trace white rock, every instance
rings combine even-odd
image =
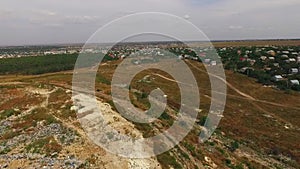
[[[78,107],[77,106],[73,106],[69,109],[72,111],[78,111]]]

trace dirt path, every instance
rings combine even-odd
[[[199,71],[205,73],[207,73],[212,76],[220,80],[226,84],[229,88],[233,90],[237,93],[243,97],[235,96],[237,95],[232,95],[225,93],[219,93],[227,96],[243,98],[248,100],[253,101],[250,103],[257,108],[265,113],[270,115],[277,119],[286,124],[291,124],[290,122],[280,117],[275,114],[264,109],[262,107],[255,103],[256,102],[264,103],[269,104],[275,106],[289,108],[300,110],[300,108],[296,107],[292,107],[281,104],[268,101],[264,100],[260,100],[253,97],[241,91],[230,83],[221,77],[218,76],[207,72],[194,65],[194,64],[189,61],[187,61],[189,64],[190,65]],[[154,75],[164,79],[172,82],[179,83],[187,85],[186,83],[174,80],[163,75],[155,73],[152,73],[152,75]],[[209,98],[211,98],[210,96]]]
[[[196,69],[201,72],[206,73],[207,73],[212,76],[216,78],[217,78],[225,83],[226,83],[227,86],[245,98],[249,100],[250,100],[258,102],[265,103],[276,106],[282,107],[295,109],[300,110],[300,108],[298,107],[294,107],[288,106],[281,104],[277,103],[264,100],[257,99],[241,91],[235,87],[230,83],[224,79],[220,77],[213,74],[207,72],[201,69],[193,64],[189,61],[188,62],[189,64]],[[233,96],[235,95],[231,95],[225,94],[229,96]]]
[[[255,102],[259,102],[269,104],[276,106],[282,107],[295,109],[300,110],[300,108],[287,106],[282,104],[257,99],[241,91],[235,87],[227,81],[221,77],[218,76],[207,72],[194,65],[194,64],[189,61],[187,61],[190,65],[196,69],[201,72],[207,73],[212,76],[216,78],[217,78],[223,82],[230,88],[242,96],[251,101],[255,101],[253,102],[251,102],[251,104],[265,113],[270,115],[277,119],[286,124],[291,124],[290,122],[280,117],[275,114],[264,109],[262,107],[255,103]]]

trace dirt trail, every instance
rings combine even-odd
[[[41,103],[40,107],[46,107],[48,106],[48,102],[50,95],[51,94],[55,92],[60,88],[56,87],[52,90],[50,91],[49,91],[45,89],[29,88],[25,91],[35,94],[38,94],[44,96],[46,98],[44,102]]]
[[[0,86],[3,85],[18,85],[29,84],[24,82],[12,81],[14,82],[2,82],[1,81]]]
[[[226,84],[226,85],[237,93],[240,95],[237,95],[231,94],[218,92],[216,91],[212,91],[209,89],[205,88],[201,88],[198,86],[199,89],[211,92],[214,92],[219,94],[237,98],[242,99],[244,99],[267,104],[280,107],[293,109],[298,110],[300,110],[300,108],[298,107],[293,107],[278,103],[264,100],[257,99],[241,91],[230,83],[224,79],[211,73],[208,74],[220,80]],[[152,71],[147,71],[151,74],[172,82],[179,83],[185,85],[190,86],[192,85],[183,82],[172,79],[160,74],[151,72]],[[192,64],[190,61],[187,61],[190,65],[199,71],[205,73],[209,73],[205,71]],[[100,97],[104,97],[106,96],[102,96]]]
[[[237,93],[242,96],[242,98],[252,101],[255,101],[250,103],[253,104],[253,105],[265,113],[266,113],[276,118],[282,122],[286,124],[291,124],[290,122],[280,117],[275,114],[264,109],[262,107],[255,103],[255,102],[259,102],[281,107],[290,108],[300,110],[300,108],[296,107],[292,107],[285,105],[277,103],[264,100],[257,99],[241,91],[230,83],[221,77],[218,76],[207,72],[194,65],[194,64],[189,61],[187,61],[189,64],[190,65],[199,71],[205,73],[207,73],[212,76],[220,80],[226,84],[229,88],[233,90]],[[173,79],[167,77],[163,75],[155,73],[151,73],[154,75],[162,78],[169,81],[179,83],[189,85],[183,82],[177,81]],[[220,93],[218,94],[223,94],[227,96],[234,97],[238,97],[238,96],[225,93]]]
[[[292,107],[277,103],[257,99],[241,91],[235,87],[227,81],[221,77],[218,76],[207,72],[194,65],[194,64],[189,61],[187,61],[190,65],[196,69],[201,72],[207,73],[212,76],[216,78],[217,78],[222,81],[230,88],[242,96],[246,98],[251,101],[256,101],[254,102],[251,102],[255,107],[259,109],[265,113],[266,113],[276,118],[282,122],[286,124],[291,124],[290,122],[280,117],[275,114],[264,109],[262,107],[255,103],[256,102],[266,103],[269,104],[276,106],[290,108],[300,110],[300,108],[296,107]]]
[[[296,107],[292,107],[277,103],[264,100],[257,99],[241,91],[235,87],[225,79],[222,78],[213,74],[207,72],[194,65],[194,64],[189,61],[187,61],[190,65],[196,69],[201,72],[206,73],[216,78],[217,78],[223,82],[226,83],[227,86],[242,96],[249,100],[255,101],[258,102],[270,104],[276,106],[290,108],[300,110],[300,108]],[[231,96],[230,94],[229,96]]]

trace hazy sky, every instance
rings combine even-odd
[[[110,0],[106,1],[102,0],[0,0],[0,45],[44,44],[59,43],[78,43],[85,42],[98,28],[114,19],[130,14],[138,12],[164,12],[184,17],[197,26],[212,40],[237,39],[276,38],[300,38],[300,0],[197,0]]]

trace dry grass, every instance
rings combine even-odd
[[[300,133],[294,128],[287,129],[283,126],[287,122],[298,128],[298,124],[300,117],[299,111],[300,107],[299,93],[285,94],[284,92],[269,88],[264,87],[260,84],[256,83],[254,79],[249,78],[243,75],[226,71],[227,81],[239,90],[253,97],[262,101],[254,101],[242,96],[235,91],[229,88],[227,94],[227,101],[224,116],[219,126],[219,130],[225,132],[226,136],[238,141],[264,154],[275,152],[291,157],[300,163],[299,143]],[[180,94],[177,84],[153,75],[153,73],[161,74],[169,78],[173,78],[163,72],[155,70],[149,70],[140,73],[134,78],[131,84],[131,88],[147,94],[152,90],[159,87],[168,95],[168,105],[173,108],[179,108]],[[95,87],[97,91],[97,95],[107,102],[112,102],[109,97],[110,91],[110,86],[108,81],[111,81],[115,69],[120,61],[113,61],[101,66],[98,72],[100,80],[98,80]],[[210,103],[210,84],[207,74],[191,67],[199,86],[199,91],[189,91],[192,92],[199,92],[201,97],[200,107],[204,111],[199,115],[199,119],[208,114]],[[45,76],[23,77],[20,80],[29,82],[33,81],[41,83],[56,85],[69,88],[71,84],[72,74],[66,74],[58,73]],[[24,93],[20,93],[15,89],[10,89],[10,92],[18,94],[18,98],[6,102],[6,104],[1,104],[0,109],[7,109],[22,104],[24,99],[27,105],[31,101],[37,103],[41,102],[39,99],[33,100],[26,98]],[[196,146],[192,153],[203,157],[201,150],[204,146],[198,144],[198,138],[199,130],[194,129],[183,141]],[[66,99],[71,99],[62,92],[56,92],[49,97],[50,105],[53,103],[54,108],[59,108]],[[148,100],[140,95],[134,95],[133,91],[131,94],[134,104],[143,109],[147,109]],[[223,152],[219,147],[218,153],[210,155],[218,165],[224,164]],[[151,136],[154,134],[151,126],[136,125],[137,128],[143,132],[145,136]],[[32,115],[26,119],[32,118],[38,120],[49,118],[42,112],[40,116]],[[152,77],[151,83],[137,82],[147,75]],[[250,163],[260,169],[260,165],[253,161],[248,161],[244,159],[245,163]],[[205,70],[203,64],[196,62],[192,63],[201,69]],[[21,124],[20,122],[19,127],[24,126],[33,124]],[[279,42],[275,41],[284,45],[284,41]],[[263,115],[270,115],[272,118],[267,117]],[[298,41],[289,43],[300,43]],[[1,88],[1,92],[6,92]],[[57,107],[54,106],[57,102]]]

